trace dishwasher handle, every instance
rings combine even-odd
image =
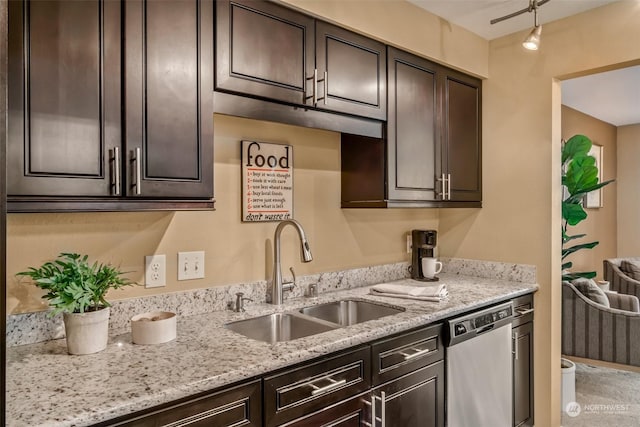
[[[495,325],[495,323],[493,323],[481,328],[476,331],[476,335],[479,335],[494,329]]]

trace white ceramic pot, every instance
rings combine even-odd
[[[108,306],[97,311],[81,313],[64,313],[64,319],[68,353],[76,355],[91,354],[104,350],[107,347],[110,310]]]
[[[576,367],[573,362],[565,358],[561,358],[561,374],[562,378],[561,389],[561,410],[565,412],[568,404],[576,401],[575,390],[575,373]]]

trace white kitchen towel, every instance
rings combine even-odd
[[[370,289],[370,295],[381,296],[386,296],[390,297],[412,299],[426,301],[440,301],[448,297],[448,291],[446,285],[442,284],[427,286],[416,286],[387,283],[375,285]]]

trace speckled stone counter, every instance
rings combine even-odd
[[[178,317],[178,338],[172,342],[155,346],[132,345],[129,332],[113,337],[105,351],[93,355],[68,356],[64,339],[9,348],[7,356],[7,426],[78,426],[96,423],[257,376],[303,361],[444,319],[477,308],[532,292],[537,289],[536,283],[445,273],[440,276],[449,289],[449,298],[440,302],[427,302],[369,295],[369,286],[323,293],[317,298],[295,298],[278,307],[266,303],[248,304],[246,313],[237,313],[226,310]],[[252,340],[223,328],[224,323],[274,312],[294,310],[302,307],[350,297],[374,301],[406,309],[403,313],[287,342],[272,344]]]

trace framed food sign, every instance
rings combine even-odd
[[[241,144],[242,184],[242,222],[252,222],[280,221],[293,218],[293,147],[290,145],[242,140]]]

